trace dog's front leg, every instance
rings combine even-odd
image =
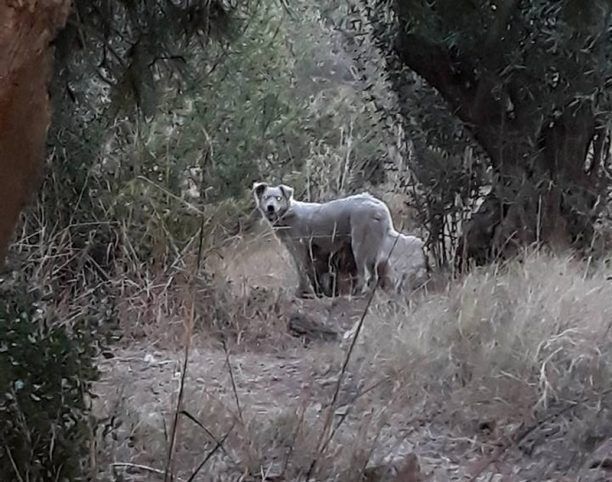
[[[311,298],[316,296],[315,290],[313,286],[311,278],[307,274],[308,267],[305,263],[301,263],[298,266],[298,287],[296,291],[296,296],[300,298]]]
[[[296,296],[300,298],[314,297],[316,295],[314,286],[315,286],[316,281],[313,280],[312,273],[313,269],[310,254],[307,243],[300,241],[294,248],[293,256],[295,263],[298,276],[298,287],[296,291]]]

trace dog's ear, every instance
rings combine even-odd
[[[268,186],[268,184],[264,182],[254,182],[252,189],[255,199],[258,203],[261,198],[261,197]]]
[[[287,200],[291,200],[293,198],[294,190],[294,189],[288,186],[284,185],[280,185],[279,187],[281,191]]]

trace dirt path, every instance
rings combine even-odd
[[[183,353],[174,353],[167,351],[153,351],[145,346],[133,346],[128,349],[120,349],[114,352],[115,358],[102,362],[101,369],[104,375],[97,389],[107,394],[114,390],[122,391],[132,404],[145,412],[149,407],[153,412],[173,406],[180,381]],[[240,405],[254,412],[271,410],[276,406],[286,406],[305,390],[312,388],[313,371],[307,364],[307,360],[295,353],[285,355],[243,353],[229,356]],[[236,410],[230,374],[227,366],[225,352],[195,348],[189,354],[188,375],[188,388],[193,391],[204,392],[210,397],[224,402],[232,412]]]
[[[314,427],[321,423],[324,418],[335,388],[337,368],[327,348],[313,347],[309,349],[296,350],[283,356],[267,353],[243,353],[229,356],[238,402],[234,393],[224,351],[196,349],[191,352],[185,394],[185,409],[196,418],[207,421],[219,438],[226,429],[230,420],[242,416],[249,428],[268,430],[267,421],[278,430],[283,417],[299,418],[300,410],[307,406],[307,425]],[[98,414],[121,419],[121,426],[114,430],[113,460],[106,460],[106,464],[125,462],[157,468],[163,467],[160,459],[166,452],[151,439],[163,439],[164,425],[170,423],[176,402],[182,367],[182,354],[148,349],[145,345],[115,350],[113,358],[101,362],[102,378],[95,388],[100,398],[97,408]],[[456,475],[456,464],[441,458],[435,446],[425,442],[427,438],[435,439],[425,426],[415,432],[412,427],[402,427],[388,419],[379,436],[372,459],[384,463],[383,459],[400,461],[418,447],[421,465],[425,464],[432,474],[438,472],[438,480],[461,480]],[[338,444],[354,445],[354,438],[360,436],[361,415],[350,415],[337,435]],[[339,395],[338,414],[342,417],[360,388],[349,377]],[[186,477],[196,464],[190,465],[200,451],[199,446],[195,455],[184,445],[177,453],[182,466],[177,472]],[[157,474],[132,468],[123,480],[156,480]],[[226,480],[224,473],[209,473],[194,480]],[[185,431],[192,433],[196,427],[190,422],[184,422]],[[227,480],[238,480],[235,471]],[[263,454],[263,458],[272,460],[276,457]],[[242,457],[239,449],[232,458]],[[260,443],[271,442],[264,436]],[[265,453],[267,447],[256,447]],[[217,470],[231,470],[218,466]],[[274,452],[273,442],[269,448]]]
[[[233,426],[240,425],[224,444],[224,452],[218,452],[193,481],[306,480],[298,474],[309,466],[335,387],[340,360],[329,344],[315,345],[282,354],[248,352],[230,355],[235,392],[224,352],[196,347],[190,353],[183,408],[193,419],[182,417],[175,457],[175,472],[181,480],[187,480],[206,454],[212,452],[215,444]],[[355,481],[353,469],[361,464],[368,469],[368,481],[412,481],[394,477],[413,455],[417,458],[424,481],[472,480],[469,474],[484,469],[476,481],[606,481],[606,473],[590,471],[582,478],[556,476],[544,479],[537,475],[545,472],[553,457],[551,453],[530,457],[514,447],[498,458],[494,455],[500,448],[500,439],[478,435],[468,439],[452,427],[452,416],[433,409],[430,401],[409,406],[393,406],[383,397],[371,397],[361,403],[355,400],[370,381],[353,379],[349,374],[339,394],[335,419],[343,422],[327,455],[321,457],[322,473],[310,480]],[[98,480],[128,481],[163,480],[161,475],[143,467],[160,470],[165,466],[168,434],[175,409],[182,369],[182,353],[153,350],[144,344],[115,350],[113,358],[101,361],[102,378],[96,387],[98,415],[110,418],[108,434],[100,443],[106,447],[99,461],[100,473]],[[280,478],[289,452],[294,469]],[[214,437],[209,437],[196,423],[201,423]],[[489,458],[495,463],[484,467]],[[299,425],[301,436],[294,436]]]

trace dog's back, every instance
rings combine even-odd
[[[290,210],[291,219],[287,218],[289,224],[303,234],[316,240],[324,249],[332,251],[332,246],[350,240],[355,231],[356,227],[365,230],[374,222],[382,222],[390,225],[386,228],[392,228],[391,216],[385,203],[366,192],[322,203],[316,203],[293,201]],[[334,243],[333,239],[339,241]]]

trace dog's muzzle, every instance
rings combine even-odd
[[[274,220],[277,219],[278,216],[273,206],[268,206],[266,210],[266,216],[270,222]]]

